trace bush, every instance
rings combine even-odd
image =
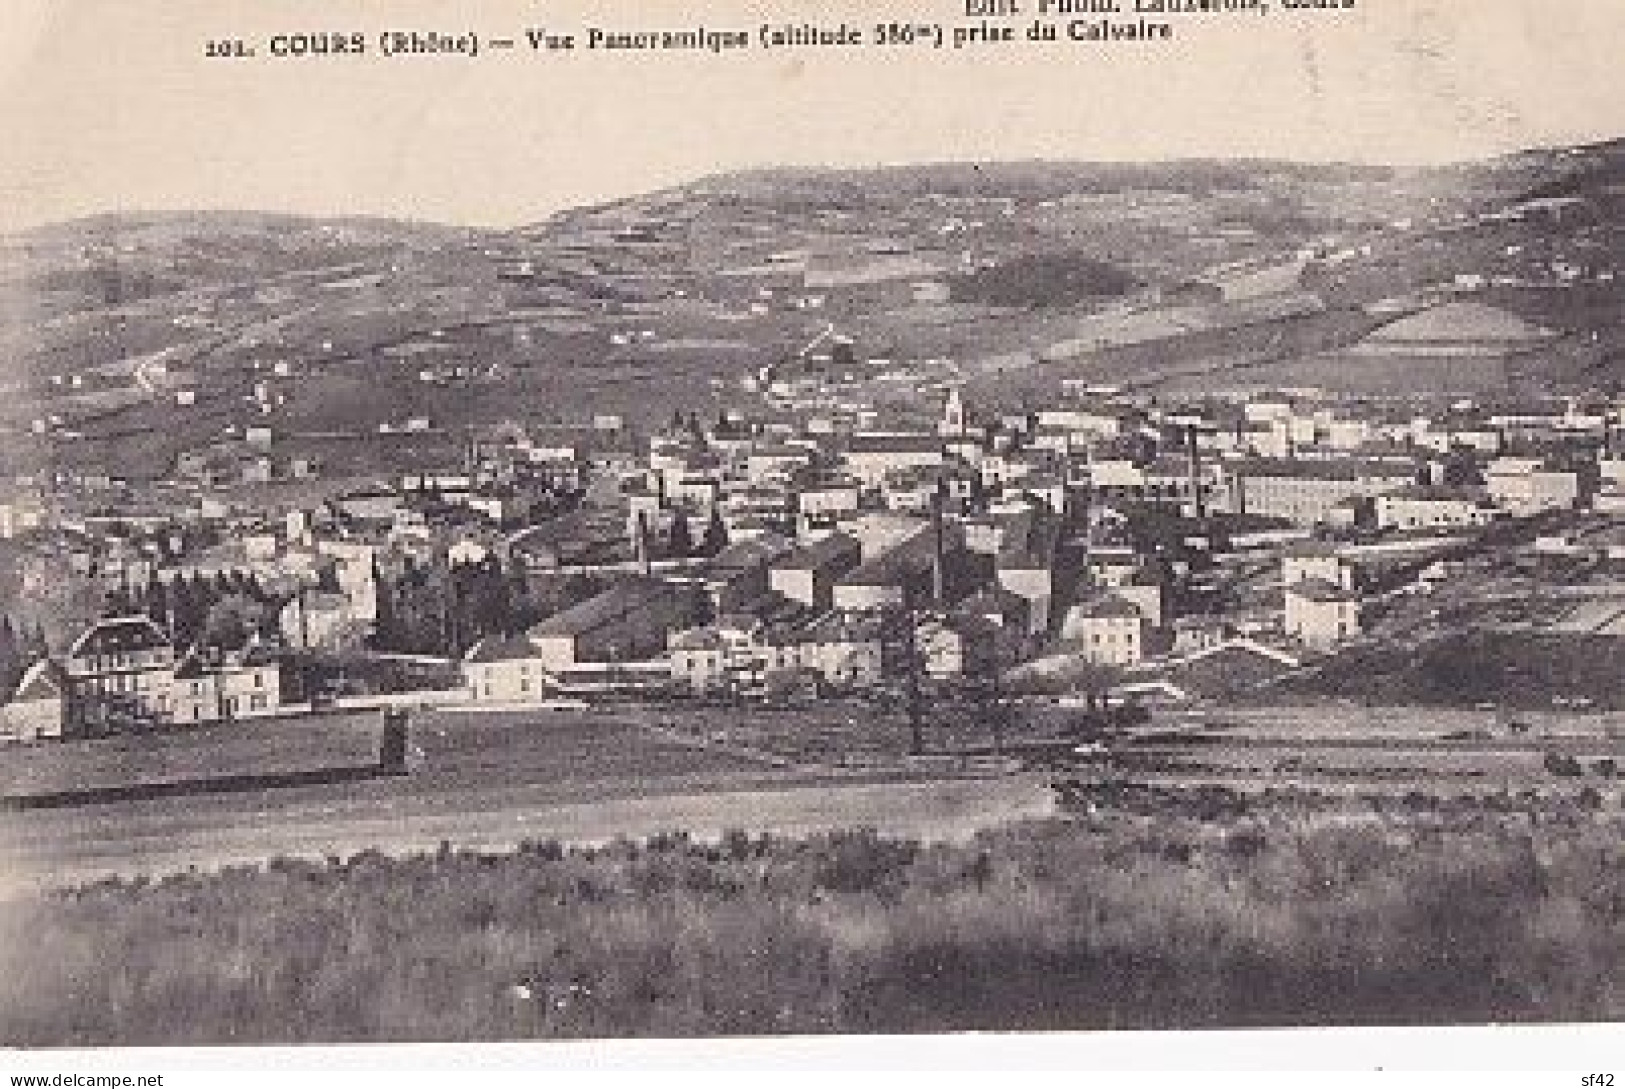
[[[1545,755],[1543,763],[1546,770],[1553,775],[1564,777],[1581,777],[1584,773],[1583,767],[1578,759],[1568,755],[1549,752]]]
[[[1625,894],[1620,815],[1522,796],[1379,805],[1288,793],[1238,800],[1119,784],[1096,790],[1090,820],[1044,819],[984,832],[971,843],[927,845],[859,831],[796,839],[729,835],[713,845],[676,834],[585,850],[538,842],[505,857],[444,849],[397,860],[373,852],[328,864],[295,861],[145,882],[112,881],[8,905],[0,954],[0,1043],[35,1046],[510,1039],[573,1036],[1136,1028],[1620,1019],[1625,1016],[1616,916]]]

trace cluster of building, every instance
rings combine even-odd
[[[458,565],[495,557],[530,577],[590,575],[598,591],[523,631],[482,639],[461,663],[469,701],[508,705],[568,696],[876,690],[908,677],[941,684],[977,682],[1043,656],[1066,656],[1122,670],[1207,654],[1240,638],[1285,658],[1333,650],[1364,632],[1363,563],[1372,553],[1469,539],[1493,523],[1580,510],[1625,511],[1621,403],[1607,397],[1356,398],[1307,389],[1168,399],[1071,384],[1062,398],[1038,411],[976,417],[954,387],[930,426],[861,427],[825,416],[688,418],[643,439],[612,419],[579,429],[514,426],[472,430],[438,458],[412,464],[366,488],[309,491],[272,511],[234,502],[210,486],[224,480],[302,478],[313,465],[282,466],[277,437],[260,430],[182,457],[171,479],[133,500],[112,481],[24,482],[0,500],[0,534],[23,551],[24,584],[61,570],[104,589],[245,576],[280,591],[280,646],[364,648],[379,619],[379,571],[412,557]],[[133,690],[89,688],[85,664],[108,631],[153,633],[134,620],[105,622],[29,673],[7,714],[94,731],[97,700],[128,718],[188,722],[277,712],[236,681],[266,667],[177,652],[136,672]],[[1388,324],[1358,350],[1459,369],[1520,356],[1550,334],[1476,303],[1456,302]]]
[[[645,573],[642,594],[679,584],[695,591],[680,608],[572,609],[525,636],[480,648],[468,664],[470,698],[500,702],[523,698],[574,670],[604,665],[595,643],[614,646],[614,660],[685,691],[761,692],[798,679],[833,689],[890,685],[905,668],[939,679],[968,678],[1057,652],[1125,669],[1210,650],[1230,637],[1260,640],[1284,656],[1327,651],[1363,634],[1362,553],[1461,540],[1494,522],[1620,503],[1625,461],[1618,457],[1620,406],[1605,398],[1350,399],[1303,390],[1159,402],[1100,389],[1077,389],[1064,403],[1032,413],[972,420],[958,391],[950,393],[934,429],[854,430],[820,421],[754,424],[726,416],[713,427],[681,427],[651,439],[643,463],[620,473],[628,540],[655,538],[675,519],[722,521],[732,545],[715,559],[680,572]],[[1527,329],[1453,311],[1392,329],[1387,337],[1411,352],[1494,353],[1496,336],[1527,340]],[[1193,593],[1232,552],[1272,559],[1265,605],[1193,609]],[[1183,527],[1173,546],[1149,542],[1128,527],[1149,510]],[[567,657],[540,649],[563,634],[577,641]]]
[[[29,667],[8,703],[0,706],[0,740],[21,741],[92,737],[111,733],[178,725],[198,725],[275,716],[284,713],[282,672],[276,647],[254,640],[232,651],[199,648],[178,656],[169,633],[148,616],[128,616],[100,620],[77,637],[59,658],[42,659]]]

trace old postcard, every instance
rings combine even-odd
[[[0,1045],[21,1064],[41,1049],[1566,1024],[1625,1020],[1625,94],[1620,0],[461,0],[5,0],[0,33]]]

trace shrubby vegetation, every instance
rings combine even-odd
[[[1340,655],[1294,685],[1313,694],[1381,702],[1449,706],[1473,706],[1488,701],[1507,707],[1550,708],[1554,696],[1582,697],[1598,709],[1618,709],[1623,705],[1617,680],[1625,666],[1625,639],[1609,636],[1488,630],[1463,623],[1462,627],[1415,649],[1386,646],[1363,647]]]
[[[585,1036],[1125,1028],[1616,1019],[1625,1013],[1620,971],[1625,889],[1617,812],[1396,800],[1380,806],[1285,796],[1263,802],[1205,797],[1181,804],[1135,792],[1078,805],[1078,816],[989,831],[971,843],[937,847],[857,832],[795,840],[734,834],[708,845],[677,835],[589,850],[542,842],[501,858],[449,851],[394,861],[379,855],[91,887],[11,907],[0,935],[0,1039],[9,1044],[67,1044],[476,1039]]]
[[[1078,253],[1045,253],[1014,258],[992,268],[953,278],[951,289],[955,301],[1008,307],[1055,307],[1073,305],[1081,301],[1122,296],[1138,286],[1135,277],[1123,269]]]

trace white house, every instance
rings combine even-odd
[[[181,724],[200,723],[275,716],[281,713],[281,680],[279,663],[269,647],[254,644],[239,652],[193,653],[177,666],[170,700],[174,721]]]
[[[1091,662],[1104,665],[1125,666],[1138,664],[1145,659],[1145,618],[1134,604],[1115,594],[1106,594],[1092,601],[1074,607],[1066,616],[1061,637],[1077,646],[1082,657]]]
[[[1474,527],[1487,524],[1494,516],[1494,508],[1484,496],[1470,489],[1415,485],[1402,488],[1377,496],[1375,500],[1376,521],[1379,528],[1412,530]]]
[[[1515,515],[1526,516],[1557,509],[1572,509],[1581,497],[1578,473],[1546,470],[1540,461],[1529,459],[1503,458],[1491,463],[1485,475],[1486,486],[1492,500],[1503,509]]]
[[[483,639],[467,652],[463,664],[464,681],[471,701],[478,703],[507,704],[527,703],[544,697],[546,693],[547,671],[534,646],[525,638],[493,638]]]
[[[729,677],[729,648],[720,634],[712,628],[702,628],[680,634],[673,639],[669,654],[672,678],[695,693],[711,692],[726,687]]]
[[[64,684],[60,668],[48,660],[40,660],[27,670],[10,700],[0,707],[0,742],[28,742],[60,738],[64,729]]]
[[[1360,634],[1359,599],[1337,584],[1318,579],[1310,579],[1287,585],[1285,592],[1284,626],[1286,634],[1315,649],[1329,649]]]

